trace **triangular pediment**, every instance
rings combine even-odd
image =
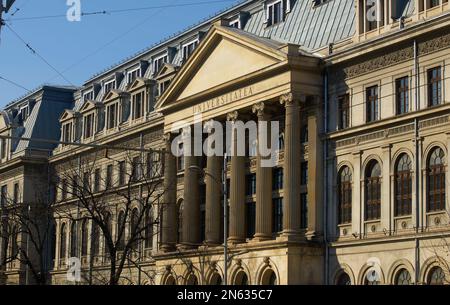
[[[135,89],[140,88],[146,85],[146,79],[139,77],[140,78],[136,78],[130,85],[129,84],[128,91],[133,91]]]
[[[119,97],[121,92],[121,91],[114,89],[110,91],[103,97],[103,101],[106,101],[114,99]]]
[[[164,63],[163,65],[155,77],[155,79],[158,79],[163,77],[167,75],[169,75],[177,71],[177,66],[174,65],[169,63]]]
[[[66,109],[61,115],[59,121],[62,122],[73,118],[75,113],[73,110]]]
[[[99,103],[96,102],[91,100],[87,100],[83,105],[80,110],[80,112],[86,112],[91,110],[95,108]]]
[[[288,56],[283,50],[284,44],[271,40],[255,36],[245,32],[217,25],[215,25],[195,51],[183,66],[167,90],[161,97],[156,106],[160,108],[168,106],[176,102],[198,96],[239,79],[257,74],[288,60]]]

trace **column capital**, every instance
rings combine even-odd
[[[290,106],[296,104],[294,103],[303,104],[306,102],[306,96],[302,94],[296,94],[292,92],[290,92],[280,96],[280,104],[287,106]]]
[[[239,115],[238,111],[233,111],[227,114],[227,121],[235,121],[237,120]]]
[[[257,114],[258,117],[261,117],[265,115],[265,104],[264,102],[260,102],[255,104],[252,106],[252,112],[256,114]]]

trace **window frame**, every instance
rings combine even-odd
[[[365,108],[366,119],[366,123],[369,123],[379,121],[381,116],[380,115],[380,88],[379,84],[369,86],[365,87]],[[369,95],[369,93],[373,93],[374,91],[375,95]],[[373,110],[374,112],[371,111]]]
[[[409,75],[405,75],[407,76],[400,77],[395,79],[395,114],[398,115],[409,113],[410,109],[410,79]],[[401,85],[403,84],[404,86]],[[403,104],[402,102],[403,99]]]
[[[350,93],[346,93],[339,96],[338,97],[338,129],[342,130],[350,127]],[[346,115],[343,114],[346,113]]]
[[[442,67],[440,64],[439,66],[435,66],[426,70],[427,84],[427,105],[428,107],[432,107],[440,105],[443,103],[443,86],[444,84],[442,75],[443,71]],[[436,70],[440,71],[439,72],[439,77],[433,78],[432,73]],[[434,100],[434,94],[436,94],[437,101]],[[433,88],[435,84],[437,84],[437,88]]]

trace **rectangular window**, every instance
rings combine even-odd
[[[100,168],[96,168],[94,174],[94,192],[99,192],[100,190],[101,173],[101,169]]]
[[[429,8],[431,8],[436,7],[440,5],[440,0],[428,0],[430,1],[429,4]]]
[[[275,25],[284,21],[285,14],[287,13],[288,5],[286,0],[278,0],[280,1],[275,1],[267,5],[267,24],[268,26]]]
[[[165,81],[160,83],[159,84],[158,96],[160,96],[166,91],[170,84],[170,80]]]
[[[67,187],[68,186],[67,184],[67,180],[65,179],[63,179],[61,183],[61,200],[63,200],[67,199],[67,189],[68,191]]]
[[[301,214],[300,222],[301,226],[302,229],[306,229],[308,226],[308,208],[307,193],[302,193],[300,196]]]
[[[159,72],[160,70],[164,64],[168,62],[168,56],[166,55],[159,57],[154,60],[153,66],[153,70],[154,74],[160,73]]]
[[[90,190],[90,174],[89,172],[85,172],[83,175],[83,190],[85,194],[89,192]]]
[[[338,99],[338,105],[339,111],[338,109],[339,115],[339,129],[344,129],[349,127],[350,119],[349,94],[341,95]]]
[[[195,41],[188,43],[184,45],[183,44],[182,51],[183,59],[184,61],[187,60],[194,51],[199,42],[200,41],[196,40]]]
[[[180,172],[185,170],[184,162],[183,149],[183,144],[181,141],[178,146],[178,153],[179,157],[177,157],[177,171]]]
[[[104,87],[104,91],[105,95],[109,93],[111,90],[115,89],[116,82],[115,81],[115,80],[111,81],[110,81],[106,83],[105,83]]]
[[[144,92],[141,92],[134,95],[133,94],[132,100],[132,104],[133,110],[132,114],[133,120],[136,119],[138,119],[142,117],[144,112]]]
[[[121,186],[125,184],[125,176],[126,174],[125,161],[121,161],[120,163],[119,161],[119,178],[118,176],[119,185]]]
[[[117,114],[118,116],[117,109],[117,104],[113,104],[107,107],[107,128],[110,129],[115,128],[117,125]]]
[[[308,162],[302,162],[301,165],[301,175],[300,177],[301,185],[307,185],[308,183]]]
[[[441,67],[436,67],[431,69],[430,68],[427,72],[428,80],[428,105],[431,106],[435,106],[441,104],[442,98],[442,86]]]
[[[379,119],[379,107],[378,90],[378,86],[376,85],[377,86],[373,86],[366,89],[366,120],[367,122],[371,122],[375,121]]]
[[[2,138],[1,140],[0,138],[0,158],[3,159],[6,157],[6,153],[7,149],[6,147],[7,143],[6,139]]]
[[[400,78],[395,81],[396,91],[396,111],[397,115],[403,114],[408,112],[409,110],[409,77],[402,77],[404,78]]]
[[[246,228],[247,238],[253,238],[254,234],[255,234],[256,224],[256,203],[254,202],[248,202],[250,203],[246,203]]]
[[[91,100],[95,99],[94,98],[94,92],[92,91],[88,91],[90,92],[85,93],[83,96],[84,101]]]
[[[113,166],[114,165],[110,164],[107,166],[106,175],[106,187],[108,190],[111,186],[112,187],[113,168]]]
[[[129,85],[131,83],[139,77],[141,77],[140,72],[141,72],[140,68],[133,70],[127,73],[127,81]]]
[[[19,198],[20,194],[19,183],[15,183],[14,185],[14,189],[13,192],[14,190],[13,196],[14,204],[18,204],[20,199]]]
[[[246,176],[246,195],[249,196],[256,194],[256,174],[251,174]]]
[[[154,152],[147,154],[147,172],[146,174],[149,179],[151,179],[162,176],[163,167],[162,166],[161,158],[161,154],[157,152]]]
[[[72,142],[72,133],[73,127],[72,123],[67,123],[63,125],[63,136],[62,141],[65,142]]]
[[[89,114],[84,117],[84,139],[87,139],[92,137],[94,133],[94,114]]]
[[[132,161],[132,177],[134,182],[136,182],[140,180],[142,176],[142,170],[141,159],[138,155],[138,157],[134,157]]]
[[[277,233],[282,231],[283,229],[283,198],[276,198],[274,199],[273,200],[273,233]]]
[[[273,189],[274,191],[278,190],[283,189],[283,168],[275,168],[273,171]]]
[[[8,197],[7,190],[7,185],[3,185],[1,188],[1,192],[0,197],[1,195],[0,202],[0,206],[2,207],[6,206],[7,202],[7,195]]]
[[[240,29],[241,28],[240,25],[240,19],[238,18],[235,19],[229,22],[229,27]]]

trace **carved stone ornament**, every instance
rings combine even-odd
[[[236,121],[238,117],[238,112],[236,111],[234,111],[227,114],[227,121]]]
[[[252,108],[252,112],[257,114],[258,117],[264,115],[265,104],[263,102],[259,102],[261,103],[254,104]]]
[[[294,98],[293,93],[286,93],[288,94],[281,95],[280,98],[280,104],[285,105],[290,105],[294,102]]]

